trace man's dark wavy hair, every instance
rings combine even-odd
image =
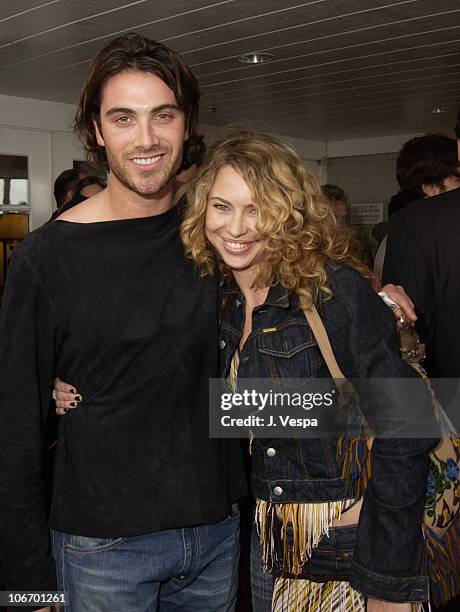
[[[401,189],[401,197],[406,201],[412,201],[426,197],[421,185],[430,185],[437,186],[444,190],[443,181],[449,177],[460,177],[459,166],[457,156],[457,145],[456,141],[442,134],[432,134],[413,138],[404,144],[396,161],[396,177]]]
[[[457,117],[457,120],[455,128],[456,137],[460,140],[460,110]]]
[[[158,77],[174,92],[178,106],[184,112],[189,138],[184,144],[183,160],[180,170],[186,169],[195,163],[200,163],[204,154],[203,136],[197,134],[199,119],[199,104],[200,94],[198,81],[179,53],[158,42],[146,38],[136,33],[129,33],[113,40],[104,47],[90,64],[77,108],[74,125],[75,131],[85,145],[88,160],[96,167],[108,169],[105,148],[98,145],[93,122],[94,119],[100,127],[100,106],[103,87],[110,78],[124,71],[139,71],[148,72]]]

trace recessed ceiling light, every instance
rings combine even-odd
[[[443,114],[447,112],[448,111],[444,108],[440,107],[435,107],[429,112],[432,114]]]
[[[248,54],[243,54],[237,57],[238,61],[243,64],[257,64],[269,62],[273,60],[274,56],[268,53],[246,53]]]

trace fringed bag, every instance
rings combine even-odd
[[[428,378],[417,361],[424,352],[413,347],[419,344],[412,334],[412,351],[407,352],[403,346],[402,353],[408,363],[417,370],[427,383],[431,395],[434,412],[443,436],[437,447],[430,451],[429,456],[430,463],[423,526],[426,544],[428,573],[433,601],[436,606],[442,605],[460,593],[460,437],[436,398]],[[371,472],[370,451],[373,439],[368,439],[366,444],[364,438],[351,438],[346,435],[339,439],[338,448],[338,460],[342,467],[342,477],[347,483],[357,471],[356,466],[360,466],[357,490],[361,493],[364,489]],[[322,355],[333,378],[337,381],[345,381],[341,384],[346,386],[346,380],[339,367],[333,353],[325,327],[314,305],[311,310],[304,311],[308,322],[317,341]]]

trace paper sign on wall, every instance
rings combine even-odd
[[[351,204],[350,211],[350,222],[354,225],[373,225],[383,221],[384,213],[384,203],[357,203],[355,204]]]

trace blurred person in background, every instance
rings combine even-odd
[[[75,187],[75,194],[81,196],[85,198],[89,198],[95,195],[105,189],[106,184],[103,180],[96,176],[87,176],[78,181]],[[70,206],[64,209],[67,210]],[[60,210],[63,212],[64,208]]]
[[[86,172],[83,172],[77,169],[72,168],[64,171],[56,178],[54,185],[54,196],[57,209],[59,209],[68,202],[75,196],[77,183],[84,177],[88,176]]]
[[[347,196],[344,190],[337,185],[329,184],[325,184],[321,188],[324,195],[333,207],[338,226],[343,227],[349,225],[350,219],[350,209]]]
[[[77,181],[73,187],[73,194],[70,200],[65,200],[63,204],[56,209],[51,216],[51,222],[58,218],[64,212],[97,194],[107,187],[103,180],[96,176],[86,176],[86,175]]]
[[[350,207],[347,194],[341,187],[331,184],[324,184],[321,188],[323,194],[328,202],[330,203],[333,210],[338,228],[349,228],[355,234],[357,251],[357,255],[366,266],[371,270],[372,268],[372,258],[370,250],[363,237],[359,235],[355,228],[350,223]]]

